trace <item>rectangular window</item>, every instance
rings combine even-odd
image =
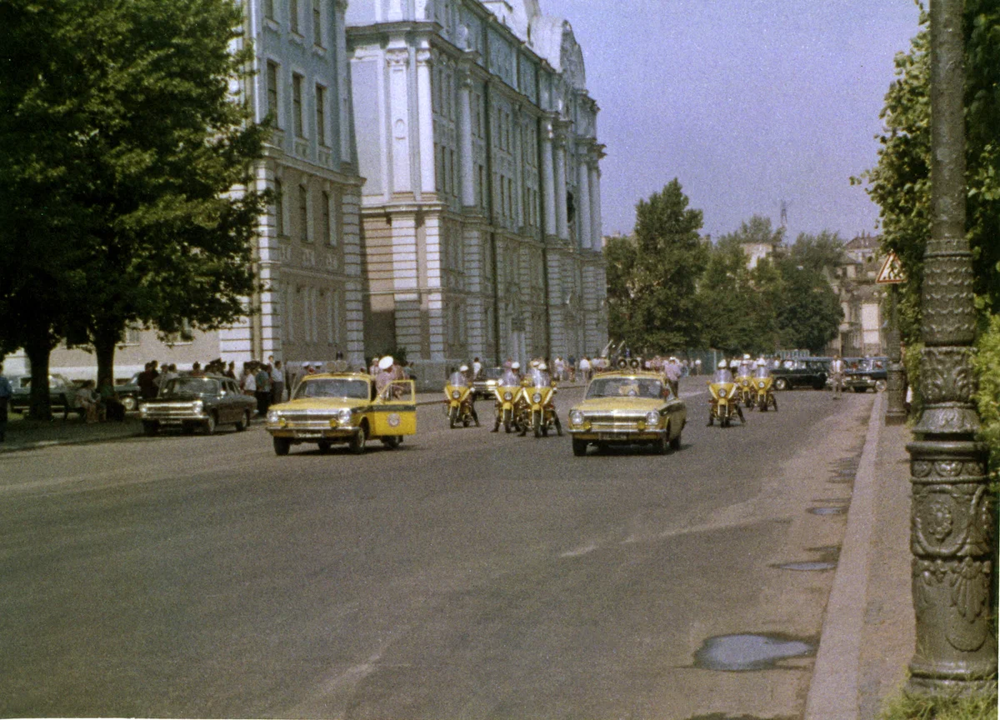
[[[308,213],[308,188],[304,185],[299,185],[299,211],[300,237],[302,241],[309,242]]]
[[[292,32],[298,34],[300,33],[299,16],[299,4],[298,0],[290,0],[289,4],[290,14],[290,28]]]
[[[280,128],[279,106],[278,79],[278,65],[268,60],[266,70],[266,82],[267,112],[272,118],[274,123],[274,127]]]
[[[266,19],[275,20],[274,0],[265,0],[264,5],[264,12]]]
[[[275,179],[275,195],[274,199],[275,205],[275,231],[278,236],[284,235],[284,214],[283,191],[282,181]]]
[[[316,84],[316,113],[317,135],[318,143],[322,146],[326,147],[326,115],[325,111],[326,99],[326,87]]]
[[[312,0],[313,35],[314,44],[319,47],[323,47],[323,33],[320,4],[319,0]]]
[[[293,118],[294,132],[296,137],[303,138],[304,134],[303,121],[302,94],[303,76],[295,74],[293,76]]]
[[[326,192],[321,192],[321,213],[323,238],[324,242],[332,245],[332,233],[330,203],[330,195]]]

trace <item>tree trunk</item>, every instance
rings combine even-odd
[[[114,387],[114,375],[113,366],[116,347],[121,338],[121,330],[125,323],[107,322],[95,327],[93,341],[97,363],[97,388],[102,387],[105,382]]]
[[[47,328],[33,331],[25,344],[25,350],[31,366],[31,373],[29,417],[33,419],[44,420],[52,420],[48,375],[50,354],[52,348]]]

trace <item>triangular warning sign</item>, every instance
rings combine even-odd
[[[896,284],[905,282],[905,277],[900,260],[895,253],[890,253],[884,260],[880,270],[876,279],[876,284]]]

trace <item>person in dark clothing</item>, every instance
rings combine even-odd
[[[158,381],[159,373],[156,371],[153,362],[146,363],[144,371],[140,373],[137,379],[137,383],[140,388],[140,392],[142,399],[152,399],[156,398],[158,390]]]

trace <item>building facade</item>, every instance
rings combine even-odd
[[[854,238],[843,246],[843,259],[830,278],[831,283],[838,295],[844,315],[838,335],[827,347],[828,354],[838,353],[845,357],[879,356],[884,354],[883,325],[885,321],[882,308],[883,293],[875,282],[878,272],[879,237],[869,235],[865,233]]]
[[[361,203],[365,290],[365,345],[371,353],[403,350],[430,385],[443,378],[447,367],[478,356],[488,363],[539,356],[579,356],[599,350],[607,341],[604,264],[601,252],[600,161],[603,149],[596,139],[597,104],[587,94],[582,54],[567,21],[542,15],[532,0],[351,0],[347,15],[355,140],[360,174],[365,178]]]

